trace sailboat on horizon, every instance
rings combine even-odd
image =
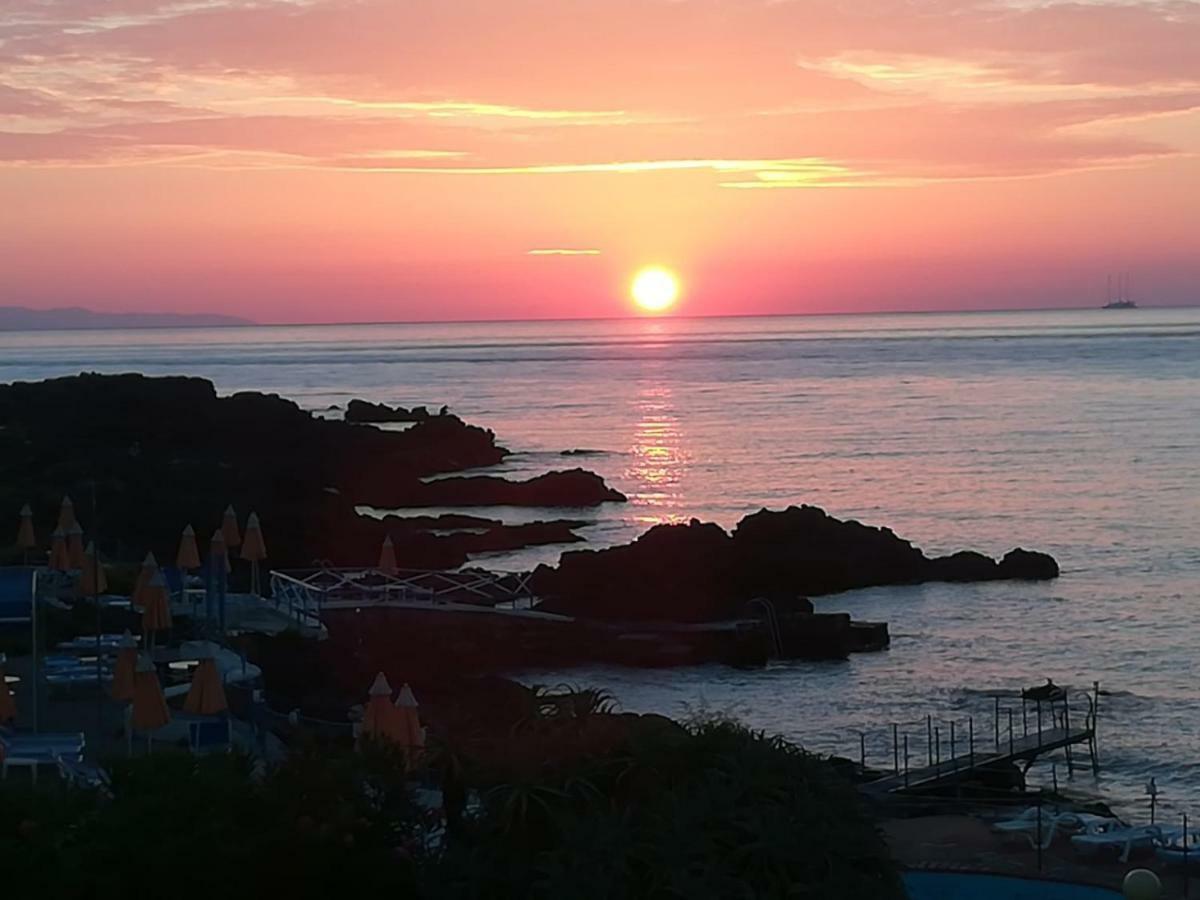
[[[1137,309],[1138,305],[1129,295],[1129,282],[1128,273],[1118,273],[1117,293],[1114,299],[1112,288],[1112,276],[1108,275],[1106,302],[1102,308],[1107,310],[1116,309]]]

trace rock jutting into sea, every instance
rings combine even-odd
[[[220,525],[223,508],[231,502],[241,517],[256,510],[263,524],[272,567],[305,567],[322,558],[353,567],[376,564],[384,535],[393,536],[398,564],[415,568],[453,568],[466,562],[469,553],[582,540],[573,532],[579,521],[556,520],[511,526],[492,519],[360,515],[360,506],[386,510],[411,506],[508,504],[526,506],[586,507],[622,497],[596,476],[581,470],[546,474],[520,483],[493,477],[422,479],[497,464],[508,454],[492,433],[449,414],[431,415],[400,431],[319,418],[280,396],[249,392],[219,397],[212,382],[200,378],[86,374],[38,382],[0,385],[0,511],[32,504],[40,545],[46,545],[63,494],[73,496],[81,523],[110,559],[138,560],[150,549],[161,559],[173,559],[181,530],[190,523],[203,541]],[[91,513],[93,488],[97,513]]]
[[[420,422],[430,418],[430,414],[425,406],[415,406],[410,409],[399,407],[392,408],[384,404],[373,403],[353,398],[348,404],[345,413],[345,421],[355,423],[405,423]]]
[[[834,518],[815,506],[790,507],[782,511],[764,510],[741,519],[731,535],[715,524],[693,521],[688,524],[655,526],[630,544],[602,550],[564,552],[557,567],[539,566],[531,582],[547,611],[608,620],[714,621],[744,614],[747,602],[756,597],[783,599],[832,593],[863,587],[942,581],[968,582],[1007,579],[1050,579],[1060,574],[1056,560],[1046,554],[1016,548],[998,562],[971,550],[933,559],[888,529]]]

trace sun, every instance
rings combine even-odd
[[[674,305],[679,296],[680,288],[678,278],[669,270],[660,266],[647,266],[638,271],[632,280],[631,295],[636,305],[644,311],[657,313],[666,311]]]

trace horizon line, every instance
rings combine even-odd
[[[193,324],[182,322],[172,324],[150,325],[32,328],[0,328],[0,334],[61,331],[90,331],[200,329],[353,327],[370,326],[458,325],[590,322],[731,319],[842,317],[896,315],[961,315],[1006,313],[1104,311],[1100,306],[1056,306],[1052,307],[1012,307],[965,309],[920,309],[825,312],[774,312],[770,313],[645,315],[471,319],[432,319],[288,322],[247,320],[240,322]],[[177,316],[181,318],[225,314],[208,312],[153,312],[139,311],[105,312],[86,307],[74,307],[88,312],[111,316],[140,315]],[[1200,300],[1190,302],[1149,306],[1138,304],[1138,311],[1200,308]],[[68,309],[71,307],[48,307],[45,311]]]

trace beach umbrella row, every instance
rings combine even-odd
[[[403,684],[393,704],[391,696],[392,689],[384,673],[379,671],[368,693],[368,701],[364,708],[360,731],[361,736],[389,742],[404,750],[411,764],[425,745],[425,729],[420,726],[418,705],[409,684]]]

